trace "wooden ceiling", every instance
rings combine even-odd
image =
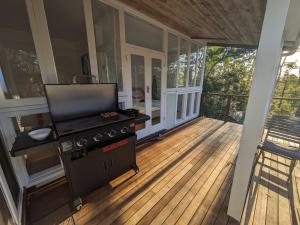
[[[119,0],[146,15],[157,20],[166,25],[187,35],[192,38],[199,39],[213,43],[218,43],[242,45],[257,45],[259,40],[264,14],[266,4],[266,0]]]

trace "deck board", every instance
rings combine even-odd
[[[228,123],[224,124],[219,121],[211,119],[203,119],[167,137],[162,141],[154,144],[137,153],[137,161],[140,168],[140,173],[134,176],[130,172],[120,177],[113,181],[107,186],[96,191],[84,199],[85,204],[81,210],[74,216],[77,224],[168,224],[168,216],[175,212],[176,207],[186,205],[188,199],[194,202],[196,208],[187,207],[179,218],[184,219],[183,223],[178,220],[178,224],[188,223],[192,219],[196,222],[204,219],[215,198],[219,198],[218,193],[224,192],[225,197],[228,192],[232,178],[233,170],[233,164],[236,157],[241,129],[240,125]],[[193,217],[196,211],[201,213],[201,217],[197,216]],[[208,197],[204,194],[203,189],[205,189]]]
[[[227,225],[235,225],[239,223],[227,215],[228,205],[235,163],[242,129],[241,125],[205,118],[169,135],[164,139],[144,148],[137,153],[137,162],[141,171],[136,175],[131,171],[110,182],[110,184],[103,187],[83,198],[84,207],[73,216],[77,225],[90,224],[112,224],[117,225],[121,224],[156,225],[162,224]],[[292,188],[287,181],[288,167],[283,164],[289,165],[289,160],[267,153],[264,161],[260,160],[255,167],[242,219],[240,224],[254,225],[279,224],[292,224],[299,213],[300,175],[300,169],[296,167]],[[69,218],[63,225],[72,224],[73,220]]]

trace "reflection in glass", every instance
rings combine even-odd
[[[182,39],[180,41],[180,48],[179,61],[179,65],[178,82],[178,87],[184,87],[186,86],[186,82],[188,67],[188,43],[186,40]]]
[[[36,173],[60,164],[59,157],[56,150],[54,143],[53,146],[49,145],[46,147],[41,147],[41,151],[38,151],[27,154],[25,158],[26,168],[29,175]],[[26,132],[39,128],[48,127],[52,126],[52,125],[49,113],[41,113],[37,114],[22,116],[13,117],[12,120],[16,133],[27,131]]]
[[[189,85],[190,87],[195,86],[195,81],[197,72],[197,68],[198,50],[198,46],[196,44],[192,43],[191,46],[191,50],[189,58]]]
[[[26,8],[25,1],[15,0],[4,1],[2,0],[0,10],[0,84],[4,93],[5,98],[10,99],[14,98],[16,99],[23,98],[38,97],[44,95],[42,79],[34,44]]]
[[[161,60],[159,59],[152,59],[152,125],[159,124],[161,120],[161,79],[162,69]]]
[[[178,96],[177,103],[177,120],[182,119],[183,117],[183,100],[184,96],[183,94],[179,94]]]
[[[97,61],[98,67],[99,79],[101,83],[118,83],[118,88],[120,92],[123,88],[121,62],[120,42],[119,19],[118,10],[115,9],[103,3],[98,0],[93,0],[92,4],[93,12],[93,18],[95,34],[96,43]]]
[[[204,66],[204,62],[205,48],[203,47],[199,49],[198,56],[198,60],[197,58],[198,63],[197,67],[198,67],[197,71],[196,82],[196,86],[200,86],[201,84],[201,78]]]
[[[192,97],[192,93],[189,93],[188,96],[187,100],[187,104],[186,115],[189,116],[191,115],[191,107]]]
[[[67,1],[55,0],[45,0],[44,2],[48,25],[55,62],[59,83],[73,83],[74,76],[91,74],[88,52],[87,40],[84,15],[83,10],[83,1],[72,1],[72,8]],[[91,77],[89,76],[85,79],[81,79],[75,82],[82,83],[88,83],[92,82]]]
[[[169,33],[168,36],[168,57],[167,64],[168,62],[167,73],[167,88],[176,88],[176,80],[178,65],[178,38],[174,35]]]
[[[138,18],[127,13],[125,13],[125,28],[126,42],[130,44],[136,45],[142,47],[152,49],[158,51],[163,51],[163,30],[145,21]]]
[[[138,109],[141,113],[145,113],[145,69],[144,58],[143,56],[135,55],[131,55],[131,63],[132,83],[132,96],[133,108]]]
[[[195,93],[194,101],[193,114],[196,114],[198,109],[197,107],[198,103],[199,93]]]
[[[25,131],[28,132],[34,129],[53,126],[52,125],[51,119],[49,113],[38,113],[40,114],[35,114],[23,116],[18,116],[13,118],[13,122],[16,133],[23,132]]]

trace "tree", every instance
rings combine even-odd
[[[252,78],[255,63],[256,49],[251,49],[213,46],[207,48],[207,51],[205,65],[205,75],[203,91],[209,93],[229,94],[238,95],[248,95],[250,90]],[[297,65],[297,61],[288,60],[288,56],[284,56],[279,71],[276,87],[274,93],[274,97],[287,98],[300,98],[300,74],[295,74],[295,69],[300,70]],[[224,117],[224,113],[227,103],[227,97],[217,96],[207,96],[203,104],[204,115],[220,119]],[[290,100],[280,99],[278,100],[274,100],[271,109],[270,114],[295,116],[297,109],[300,113],[300,100]],[[248,99],[244,97],[232,97],[232,102],[230,106],[230,112],[233,117],[238,114],[242,114],[243,119]]]

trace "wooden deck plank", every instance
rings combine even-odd
[[[143,217],[139,224],[149,224],[152,220],[152,224],[158,224],[162,223],[167,216],[171,213],[174,208],[189,191],[196,181],[201,177],[203,173],[209,166],[209,164],[212,168],[214,163],[215,165],[226,153],[225,149],[229,143],[225,142],[220,142],[220,146],[214,146],[215,150],[212,154],[206,161],[204,164],[193,167],[192,176],[186,176],[159,201],[147,214],[147,215]]]
[[[196,151],[196,148],[195,151],[191,151],[186,153],[188,153],[185,158],[181,158],[178,162],[171,167],[160,177],[152,182],[148,185],[142,184],[145,186],[137,186],[131,189],[133,196],[130,200],[125,202],[121,199],[121,201],[116,201],[114,205],[110,203],[110,207],[114,207],[114,211],[110,211],[109,217],[106,213],[104,210],[103,213],[97,215],[96,219],[95,224],[97,220],[104,224],[112,222],[116,218],[129,208],[137,201],[142,197],[150,190],[157,185],[159,185],[159,189],[164,187],[168,181],[172,180],[178,173],[180,171],[190,164],[190,163],[198,154],[198,157],[202,157],[204,151],[202,152]],[[225,125],[223,132],[218,135],[223,136],[228,130]],[[213,143],[214,138],[209,138],[204,141]],[[169,166],[167,165],[166,167],[162,166],[161,169],[163,170]],[[141,193],[136,194],[136,190],[139,190]],[[176,162],[175,160],[171,162]],[[190,169],[189,167],[187,171]],[[221,132],[222,128],[220,131]]]
[[[252,197],[254,198],[256,194],[257,196],[257,201],[256,205],[254,209],[253,225],[264,225],[266,221],[266,216],[268,197],[268,184],[267,180],[269,179],[269,172],[270,160],[267,158],[265,158],[264,161],[261,161],[261,172],[259,175],[259,179],[257,179],[258,185],[257,193],[254,193]],[[262,174],[266,175],[263,177],[261,177],[261,173]],[[251,210],[251,207],[248,209]],[[268,155],[268,153],[265,154]],[[247,223],[247,221],[244,222]]]
[[[229,219],[229,215],[228,217],[227,212],[229,201],[230,195],[230,191],[228,191],[226,195],[225,199],[221,206],[221,207],[217,213],[216,218],[209,218],[207,214],[207,217],[202,224],[205,225],[226,225]]]
[[[160,206],[164,206],[166,201],[170,200],[174,194],[176,194],[179,188],[180,188],[185,184],[191,179],[192,179],[195,174],[197,174],[197,170],[205,163],[206,159],[210,158],[212,152],[213,154],[213,149],[217,147],[214,145],[210,147],[209,148],[209,152],[205,155],[197,162],[196,161],[192,169],[178,182],[172,186],[168,184],[169,187],[173,187],[166,193],[165,194],[167,195],[162,196],[162,198],[156,200],[158,200],[154,205],[152,200],[151,205],[152,203],[151,212],[147,212],[147,216],[143,217],[143,221],[141,221],[141,223],[145,223],[145,221],[151,222],[152,218],[156,215],[155,214],[160,212],[159,208]],[[124,218],[124,215],[121,216]],[[146,204],[146,202],[143,203]],[[163,193],[158,193],[161,194]]]
[[[200,163],[196,164],[190,172],[192,172],[186,176],[177,183],[166,195],[161,198],[159,202],[155,204],[147,214],[142,219],[138,224],[149,224],[152,220],[152,224],[158,224],[163,222],[162,218],[157,215],[167,216],[166,210],[167,206],[174,205],[176,206],[180,200],[188,192],[191,187],[201,176],[206,168],[214,163],[216,163],[220,160],[222,155],[226,154],[225,150],[220,148],[226,144],[226,142],[219,145],[219,147],[215,146],[214,147],[216,150],[209,158],[204,164]],[[169,207],[169,210],[173,207]],[[216,149],[219,148],[220,150]]]
[[[278,223],[279,225],[292,224],[291,221],[291,211],[290,202],[288,198],[289,185],[288,180],[289,167],[282,165],[284,164],[282,163],[287,164],[286,159],[282,158],[283,157],[278,157],[278,166],[278,170],[284,172],[282,173],[278,173],[278,177],[280,184],[281,188],[279,190],[278,210],[279,212]],[[283,173],[287,174],[288,175],[284,175]]]
[[[222,126],[222,122],[211,119],[202,119],[191,125],[141,150],[137,155],[137,161],[141,169],[140,173],[134,176],[132,172],[127,173],[116,179],[106,186],[85,197],[85,205],[75,216],[76,224],[113,224],[117,225],[122,224],[157,225],[162,224],[171,225],[175,224],[228,225],[235,225],[239,223],[228,216],[227,211],[234,165],[238,149],[242,126],[236,124],[228,123]],[[242,220],[240,224],[246,225],[284,224],[288,225],[292,224],[292,211],[290,198],[294,198],[294,214],[300,214],[299,202],[300,169],[296,167],[297,176],[293,176],[293,189],[289,190],[287,179],[288,167],[283,164],[289,164],[288,160],[267,153],[263,163],[261,158],[254,171]],[[65,224],[69,224],[73,221],[68,219]]]
[[[231,164],[230,164],[234,159],[236,155],[236,150],[237,149],[233,148],[233,151],[226,155],[225,157],[217,166],[209,176],[204,178],[205,182],[203,186],[200,186],[197,191],[196,195],[195,196],[194,195],[192,200],[189,204],[180,215],[176,224],[188,224],[197,209],[202,202],[205,197],[210,189],[211,189],[212,185],[219,185],[220,181],[219,181],[224,175],[224,171],[227,171],[229,167],[230,168]],[[175,218],[176,218],[178,214],[174,211]],[[166,219],[166,224],[168,224],[167,220]],[[179,205],[180,207],[178,208],[181,208],[181,204]],[[170,218],[174,218],[174,217],[170,217]]]
[[[123,183],[115,188],[105,188],[108,189],[104,191],[105,187],[99,190],[92,194],[87,198],[87,202],[93,203],[86,206],[81,209],[76,217],[79,222],[83,224],[91,219],[91,217],[96,217],[102,211],[106,208],[110,208],[111,203],[123,196],[130,195],[129,191],[133,192],[144,184],[148,181],[153,178],[154,174],[161,172],[163,168],[169,165],[178,157],[182,155],[189,146],[201,140],[202,136],[211,131],[215,129],[215,126],[209,125],[209,127],[206,127],[206,131],[204,131],[196,138],[192,139],[181,139],[181,144],[183,144],[183,147],[179,146],[178,148],[173,147],[166,157],[159,158],[156,163],[153,163],[153,165],[150,165],[146,168],[144,170],[141,164],[141,168],[140,173],[133,177],[127,182]],[[192,128],[196,129],[196,126],[192,126]],[[155,151],[151,150],[153,151],[153,156],[155,155]],[[89,217],[86,220],[85,217]],[[221,124],[217,123],[219,125]]]
[[[274,154],[271,154],[270,158],[274,159],[270,161],[270,165],[272,169],[270,169],[269,175],[269,179],[267,180],[268,184],[268,193],[267,210],[266,221],[266,225],[277,225],[278,223],[278,194],[279,190],[278,185],[278,174],[277,172],[278,168],[277,164],[278,156]]]
[[[184,204],[182,201],[183,199],[186,200],[191,198],[191,192],[195,189],[200,185],[203,184],[206,178],[212,171],[216,164],[212,162],[209,160],[202,168],[202,170],[205,172],[201,175],[201,179],[197,179],[195,183],[193,180],[188,184],[187,189],[182,189],[184,190],[176,194],[176,196],[167,204],[165,209],[163,209],[161,213],[156,217],[158,217],[157,220],[160,220],[162,223],[168,215],[173,212],[173,209],[179,204]],[[154,221],[154,224],[160,222],[158,221]],[[209,169],[209,165],[212,164],[212,165]],[[218,160],[216,160],[216,163],[220,161]],[[202,171],[199,172],[202,173]],[[185,191],[187,190],[188,192]]]

